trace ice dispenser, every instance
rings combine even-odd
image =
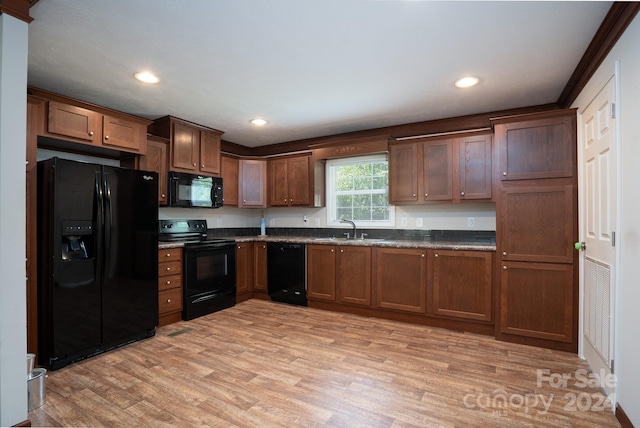
[[[61,256],[63,261],[82,259],[87,259],[92,257],[93,239],[93,225],[92,221],[62,221],[62,231]]]

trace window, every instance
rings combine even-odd
[[[376,155],[332,160],[327,162],[327,225],[342,225],[340,219],[353,220],[359,226],[394,226],[395,222],[393,206],[388,205],[388,163],[386,155]]]

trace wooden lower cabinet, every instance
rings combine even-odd
[[[182,248],[158,249],[158,289],[159,297],[158,301],[159,309],[159,317],[158,326],[163,326],[182,320],[182,303],[183,299],[182,292]]]
[[[253,290],[266,293],[268,291],[267,272],[267,244],[263,242],[254,242],[254,279]]]
[[[372,282],[371,276],[372,266],[372,250],[370,247],[348,246],[341,246],[337,252],[336,271],[336,300],[339,302],[367,306],[371,306]]]
[[[427,249],[374,248],[373,253],[374,265],[373,285],[375,290],[375,307],[389,309],[415,313],[426,313]]]
[[[429,279],[427,292],[428,312],[434,315],[481,321],[492,321],[492,282],[493,252],[471,251],[434,250],[429,250]]]
[[[509,334],[569,343],[574,342],[574,266],[570,264],[537,263],[525,262],[502,262],[501,266],[500,319],[500,332]]]
[[[236,298],[238,302],[251,298],[251,293],[253,289],[253,270],[254,266],[253,261],[253,242],[236,243]]]
[[[336,246],[324,245],[307,245],[307,299],[316,299],[330,301],[335,301],[336,293]]]

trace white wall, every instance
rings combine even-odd
[[[28,41],[28,24],[6,14],[0,14],[0,238],[0,421],[0,426],[12,426],[27,419],[26,328],[25,204],[26,114],[27,63]]]
[[[620,223],[618,227],[618,242],[621,252],[618,274],[619,285],[618,308],[619,322],[617,336],[617,347],[615,359],[615,370],[618,377],[618,402],[635,426],[640,426],[640,367],[638,363],[640,358],[640,288],[638,281],[640,274],[640,207],[638,165],[640,161],[640,53],[640,14],[633,21],[574,103],[574,107],[584,108],[611,74],[615,67],[615,62],[619,59],[621,80],[620,89],[621,96],[618,101],[621,129],[619,130],[621,139],[620,202]]]
[[[495,203],[472,203],[470,204],[448,204],[409,206],[396,206],[396,229],[429,229],[495,231],[496,223]],[[219,209],[198,209],[160,208],[159,219],[206,219],[209,228],[259,227],[261,209],[243,209],[224,207]],[[312,227],[327,227],[326,208],[271,208],[263,210],[267,223],[267,227],[289,227],[293,228]],[[468,217],[473,217],[475,226],[468,227]],[[422,218],[423,226],[419,227],[416,223],[416,218]],[[401,220],[404,216],[407,220],[407,226],[401,226]],[[308,222],[303,221],[306,215]]]

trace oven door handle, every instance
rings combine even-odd
[[[191,300],[191,304],[201,303],[201,302],[213,299],[222,296],[220,295],[235,294],[235,292],[231,289],[225,291],[211,294],[199,297],[192,301]]]

